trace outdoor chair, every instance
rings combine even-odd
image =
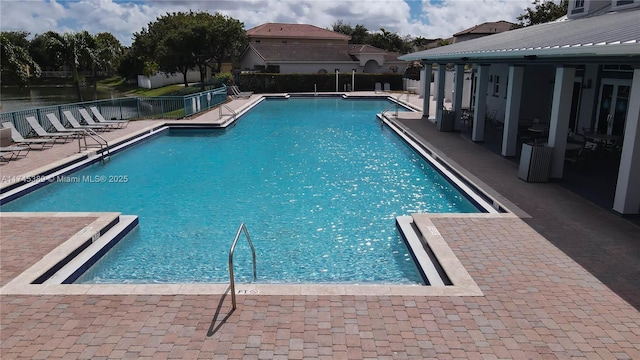
[[[20,157],[24,157],[30,152],[30,147],[24,146],[23,147],[19,146],[8,146],[6,147],[0,147],[0,157],[5,161],[10,161],[16,159]]]
[[[68,133],[75,134],[76,137],[80,136],[84,136],[85,132],[83,129],[70,129],[65,127],[57,117],[54,113],[47,113],[46,116],[50,123],[52,128],[57,132],[64,133],[62,132]]]
[[[111,130],[108,126],[104,125],[81,125],[79,122],[71,112],[71,111],[67,110],[62,112],[63,113],[66,119],[72,127],[72,128],[77,129],[90,129],[94,131],[107,131]]]
[[[384,83],[384,92],[391,92],[391,90],[390,83]]]
[[[376,82],[375,85],[375,93],[379,93],[382,92],[382,84],[378,82]]]
[[[11,133],[13,141],[17,146],[21,146],[21,145],[29,147],[30,149],[34,149],[34,146],[39,146],[38,149],[42,150],[47,148],[51,148],[55,143],[55,141],[51,139],[25,139],[10,121],[2,123],[3,127],[11,129]]]
[[[252,92],[241,92],[237,85],[232,85],[230,86],[232,93],[232,98],[239,99],[248,99],[254,93]]]
[[[76,137],[73,133],[65,132],[47,132],[40,124],[36,118],[32,116],[29,116],[25,118],[33,130],[29,134],[33,133],[41,138],[47,138],[52,139],[55,141],[60,140],[64,143],[72,140]]]
[[[127,128],[129,121],[127,120],[106,120],[97,107],[94,106],[89,108],[91,112],[95,118],[98,124],[106,124],[114,126],[116,128]],[[92,119],[88,112],[84,109],[80,108],[79,111],[84,120],[89,124],[89,119]]]

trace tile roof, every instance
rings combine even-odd
[[[490,60],[516,58],[530,56],[565,59],[570,58],[623,57],[628,61],[640,62],[640,10],[617,12],[591,17],[552,22],[522,28],[449,45],[405,55],[399,58],[407,61],[418,60],[438,61],[457,60],[464,58],[481,60],[485,59]]]
[[[246,31],[248,38],[296,38],[338,40],[347,41],[351,39],[350,36],[317,27],[312,25],[304,24],[269,23],[266,23],[250,29]]]
[[[329,45],[321,44],[290,44],[268,43],[250,43],[249,48],[253,49],[256,53],[266,61],[276,61],[285,62],[289,61],[330,62],[341,62],[358,61],[355,55],[362,54],[380,54],[384,55],[385,62],[392,62],[397,61],[399,53],[391,53],[381,49],[368,45],[340,44]]]
[[[486,22],[467,29],[461,31],[453,35],[454,37],[469,34],[493,34],[511,30],[515,24],[507,21],[502,20],[497,22]]]

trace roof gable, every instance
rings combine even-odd
[[[247,30],[247,36],[250,38],[279,38],[302,39],[313,39],[336,40],[347,41],[351,39],[350,36],[317,27],[313,25],[302,24],[270,23],[266,23]]]

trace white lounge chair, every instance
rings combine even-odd
[[[33,150],[33,146],[39,146],[39,149],[43,149],[50,148],[55,144],[55,141],[51,139],[25,139],[10,121],[2,123],[3,127],[12,129],[11,130],[13,142],[18,146],[27,146]]]
[[[246,99],[251,97],[250,96],[254,93],[252,92],[243,92],[239,90],[238,86],[234,85],[232,85],[230,86],[232,93],[232,98],[242,98]]]
[[[36,118],[32,116],[29,116],[24,119],[28,122],[32,129],[31,133],[35,133],[38,137],[45,138],[53,139],[54,141],[58,140],[62,140],[63,143],[73,140],[76,136],[72,133],[66,132],[47,132],[41,125]]]
[[[71,112],[71,111],[67,110],[62,112],[64,113],[63,114],[71,126],[75,129],[90,129],[94,131],[106,131],[111,130],[108,126],[104,125],[81,125],[79,122]]]
[[[26,146],[20,147],[22,146],[7,146],[5,147],[0,147],[0,157],[5,161],[10,161],[18,158],[19,157],[24,157],[30,152],[30,147]]]
[[[376,82],[375,85],[375,93],[379,93],[382,92],[382,84],[380,82]]]
[[[129,121],[127,120],[106,120],[97,107],[94,106],[89,108],[91,112],[95,118],[98,124],[108,124],[112,125],[117,128],[127,128]],[[87,109],[79,109],[80,115],[89,123],[86,117],[91,118],[86,110]]]
[[[109,129],[116,129],[120,127],[120,125],[118,124],[96,123],[98,122],[94,121],[92,116],[84,109],[81,108],[77,110],[79,111],[83,121],[89,126],[103,126]]]
[[[391,88],[389,83],[384,83],[384,92],[391,92]]]
[[[76,134],[76,136],[84,136],[85,131],[82,129],[74,129],[66,128],[57,117],[54,113],[47,113],[46,116],[47,118],[51,124],[51,128],[55,129],[58,132],[63,133],[63,132],[67,133]]]

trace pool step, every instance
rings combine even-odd
[[[133,215],[120,215],[116,224],[112,226],[104,233],[99,237],[91,239],[91,244],[76,256],[71,259],[63,266],[46,280],[42,283],[47,284],[71,284],[132,230],[138,225],[138,217]]]
[[[418,235],[418,231],[413,225],[413,218],[410,216],[400,216],[396,218],[396,225],[404,239],[415,260],[416,260],[423,275],[427,280],[430,286],[446,286],[431,258],[427,253],[425,246]]]

